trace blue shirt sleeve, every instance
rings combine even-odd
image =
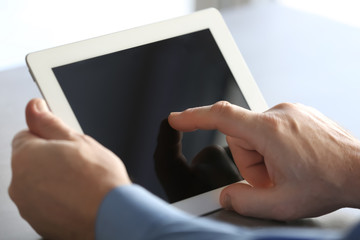
[[[184,239],[209,240],[213,239],[232,240],[236,239],[247,240],[321,240],[335,240],[344,239],[339,232],[327,230],[322,230],[297,228],[280,228],[250,229],[241,227],[187,214],[173,207],[150,193],[138,185],[133,184],[115,188],[111,192],[107,194],[99,208],[96,223],[96,240],[109,240],[122,239],[133,240],[148,239],[150,240],[155,239],[159,240],[163,239],[172,240]]]

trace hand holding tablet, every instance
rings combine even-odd
[[[78,131],[90,135],[122,159],[133,182],[141,185],[152,193],[186,211],[199,215],[213,211],[220,208],[218,200],[221,187],[217,186],[202,193],[197,192],[194,196],[187,195],[184,199],[178,198],[172,203],[161,183],[165,179],[157,176],[153,155],[157,145],[156,141],[161,121],[174,111],[181,111],[187,108],[212,104],[217,101],[224,100],[254,111],[263,111],[267,109],[266,103],[257,87],[220,14],[214,8],[179,18],[54,48],[32,53],[27,56],[27,63],[34,79],[38,85],[51,110],[70,126]],[[186,159],[195,159],[198,152],[211,145],[218,145],[226,147],[225,137],[218,131],[199,131],[195,133],[187,133],[183,135],[182,146]]]

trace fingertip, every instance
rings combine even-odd
[[[230,195],[225,193],[221,193],[220,199],[220,203],[223,208],[227,210],[233,210],[231,202],[231,197]]]
[[[229,210],[233,210],[231,200],[232,191],[231,190],[231,186],[235,184],[231,184],[223,189],[220,194],[220,203],[223,208]]]
[[[220,195],[220,203],[222,207],[228,210],[233,210],[243,215],[248,215],[246,216],[253,215],[248,213],[247,214],[248,206],[248,193],[252,188],[253,187],[244,182],[237,182],[239,183],[235,183],[228,186],[223,189]]]
[[[45,101],[45,100],[39,98],[35,98],[37,99],[34,99],[35,110],[40,113],[45,112],[50,112],[48,107]]]
[[[182,112],[171,112],[168,117],[168,122],[171,127],[174,128],[176,127],[176,123],[181,113]]]
[[[169,114],[168,119],[170,126],[175,129],[180,131],[187,132],[193,131],[198,129],[197,125],[197,121],[196,117],[199,113],[205,107],[197,107],[195,108],[189,108],[181,112],[173,112]]]
[[[39,98],[35,98],[31,100],[30,100],[26,107],[26,119],[28,126],[32,125],[34,121],[37,121],[37,117],[38,119],[40,115],[44,113],[50,113],[49,108],[48,108],[46,103],[43,99]]]
[[[30,114],[33,114],[45,112],[49,112],[49,109],[46,103],[43,99],[39,98],[34,98],[29,101],[26,107],[26,112]]]
[[[31,132],[37,133],[37,128],[39,124],[38,123],[41,118],[45,108],[44,105],[43,100],[39,98],[35,98],[31,100],[30,100],[27,105],[26,108],[25,113],[26,111],[26,121],[29,128]]]
[[[42,138],[49,139],[67,139],[69,140],[73,138],[74,131],[65,124],[61,119],[57,117],[51,112],[47,106],[46,102],[43,99],[37,98],[30,100],[26,107],[26,121],[30,132]]]
[[[175,118],[181,114],[181,112],[171,112],[168,117],[170,119],[171,118]]]

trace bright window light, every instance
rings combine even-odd
[[[305,11],[323,16],[355,27],[360,27],[360,1],[356,0],[277,0],[281,3],[291,7]]]
[[[24,63],[24,58],[27,53],[38,50],[102,35],[154,22],[187,14],[194,11],[194,0],[110,0],[37,0],[30,1],[26,0],[5,0],[0,2],[0,27],[1,31],[0,42],[0,70]]]

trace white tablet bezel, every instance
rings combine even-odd
[[[52,68],[95,57],[162,40],[202,30],[209,29],[213,36],[251,110],[261,112],[267,110],[267,105],[251,74],[228,29],[220,13],[215,9],[207,9],[185,16],[128,30],[57,47],[27,54],[26,61],[32,76],[53,113],[63,119],[66,123],[79,132],[83,132],[52,70]],[[172,204],[183,210],[196,215],[201,215],[215,210],[221,208],[218,200],[221,188],[196,196]]]

